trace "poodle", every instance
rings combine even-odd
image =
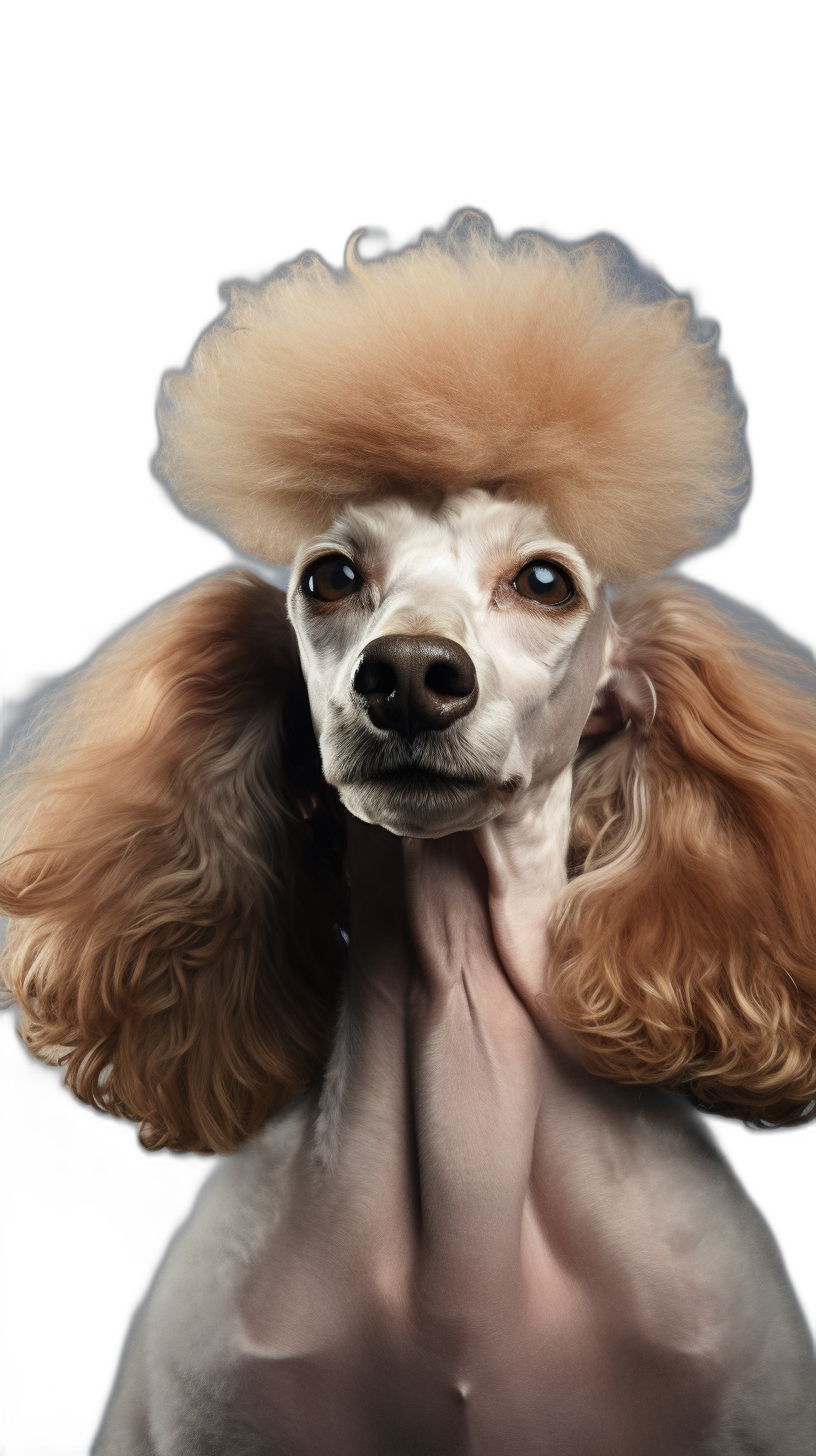
[[[363,264],[352,240],[341,272],[305,257],[257,287],[234,287],[228,311],[200,340],[187,370],[164,381],[158,468],[181,504],[255,558],[292,564],[288,594],[236,568],[188,590],[103,652],[18,752],[9,779],[0,901],[11,919],[2,971],[26,1041],[86,1103],[139,1122],[144,1146],[232,1153],[207,1184],[136,1315],[94,1456],[456,1456],[809,1456],[816,1447],[816,1370],[810,1338],[770,1234],[710,1141],[700,1109],[772,1127],[806,1120],[816,1104],[816,699],[799,663],[749,638],[704,594],[665,570],[685,551],[716,541],[737,519],[747,475],[742,412],[713,341],[683,298],[641,273],[609,238],[567,248],[533,233],[502,242],[483,218],[467,216],[403,252]]]

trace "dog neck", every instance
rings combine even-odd
[[[471,1288],[475,1270],[490,1281],[520,1277],[521,1229],[541,1108],[573,1054],[547,1012],[545,924],[565,881],[570,782],[568,772],[534,795],[518,810],[477,831],[434,840],[402,840],[378,828],[349,821],[352,910],[349,979],[334,1050],[323,1088],[314,1147],[337,1200],[383,1258],[382,1280],[395,1279],[408,1251],[420,1248],[435,1267],[434,1279],[454,1280],[463,1254],[462,1225],[468,1227],[467,1268],[458,1271]]]
[[[474,831],[428,840],[398,838],[384,829],[347,817],[352,911],[350,1001],[357,1007],[388,990],[425,987],[428,994],[451,990],[456,983],[467,989],[476,972],[514,992],[541,1033],[566,1049],[574,1045],[550,1013],[547,979],[547,928],[553,906],[566,885],[571,783],[571,768],[526,793],[520,803]]]

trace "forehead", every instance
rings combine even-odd
[[[471,489],[436,504],[393,498],[360,506],[349,506],[340,514],[326,534],[306,544],[299,555],[302,562],[326,551],[341,551],[376,570],[379,576],[417,571],[456,570],[467,574],[518,564],[537,552],[551,551],[578,574],[585,589],[597,585],[597,579],[575,547],[558,534],[544,506],[491,495],[482,489]]]

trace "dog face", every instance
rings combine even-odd
[[[344,510],[327,533],[305,544],[294,564],[288,608],[297,638],[325,775],[353,815],[402,835],[431,837],[474,828],[499,814],[532,787],[550,782],[571,762],[595,700],[609,674],[612,632],[601,583],[574,547],[558,537],[542,508],[472,488],[434,508],[396,499]]]

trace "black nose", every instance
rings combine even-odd
[[[472,710],[479,695],[475,668],[467,652],[456,643],[443,637],[393,634],[374,639],[364,651],[354,678],[354,690],[364,699],[368,716],[377,727],[395,731],[410,741],[420,732],[443,729]]]

